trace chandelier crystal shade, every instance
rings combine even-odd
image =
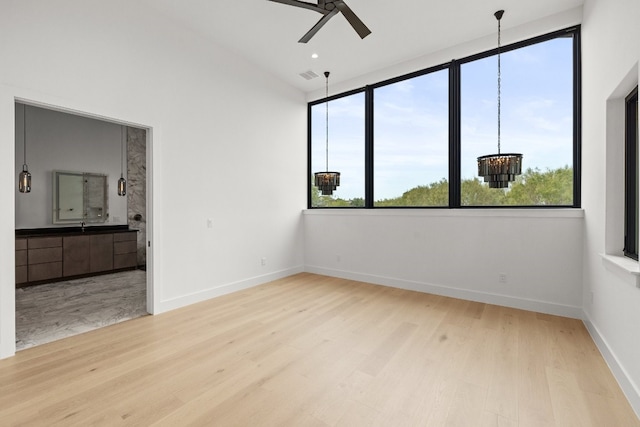
[[[328,172],[318,172],[314,173],[314,185],[320,189],[322,195],[332,195],[337,188],[340,184],[340,172]]]
[[[326,165],[326,171],[322,172],[314,172],[314,185],[320,190],[322,195],[332,195],[340,184],[340,172],[333,172],[329,171],[328,162],[328,158],[329,154],[328,145],[329,115],[328,110],[328,78],[330,74],[327,70],[324,74],[326,79],[326,143],[325,147]]]
[[[498,10],[494,15],[498,21],[498,69],[497,80],[498,94],[497,98],[498,116],[497,128],[498,130],[498,153],[477,157],[478,169],[478,175],[484,177],[484,182],[488,183],[490,188],[508,188],[510,182],[515,181],[517,175],[522,174],[522,154],[516,153],[500,153],[501,133],[501,52],[501,27],[500,22],[505,10]]]
[[[27,105],[23,104],[23,164],[23,168],[19,175],[18,182],[18,186],[19,192],[24,193],[29,193],[31,190],[31,175],[28,169],[26,158],[27,135],[26,130],[26,106]]]
[[[490,188],[507,188],[510,182],[515,181],[517,175],[521,175],[522,159],[522,154],[512,153],[499,153],[478,157],[478,175],[484,177],[484,181],[488,183]]]

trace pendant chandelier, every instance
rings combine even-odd
[[[26,128],[26,106],[27,105],[23,104],[23,164],[23,168],[19,175],[18,185],[20,193],[29,193],[31,190],[31,175],[28,169],[26,158],[27,135]]]
[[[126,189],[127,185],[126,181],[123,176],[124,151],[125,139],[124,134],[125,136],[125,126],[121,126],[121,160],[120,164],[121,168],[121,174],[117,187],[119,196],[126,196]]]
[[[488,182],[490,188],[508,188],[509,182],[513,182],[516,178],[516,176],[521,174],[522,166],[522,154],[516,153],[501,153],[500,149],[501,135],[500,131],[501,121],[501,27],[500,22],[505,10],[498,10],[494,15],[498,21],[498,51],[497,94],[498,120],[497,124],[498,134],[498,150],[497,154],[484,155],[477,158],[478,166],[478,175],[484,177],[484,182]]]
[[[340,184],[340,172],[330,172],[328,165],[329,152],[328,147],[329,114],[328,109],[328,79],[330,74],[327,70],[324,74],[326,79],[326,147],[325,151],[326,161],[326,171],[322,172],[314,172],[314,183],[321,191],[321,195],[332,195],[333,193]]]

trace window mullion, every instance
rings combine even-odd
[[[309,209],[313,208],[312,197],[312,183],[313,181],[311,177],[312,165],[312,105],[309,103],[307,107],[307,173],[307,208]]]
[[[460,143],[460,64],[455,60],[451,62],[449,69],[449,208],[458,208],[461,204],[461,168]]]
[[[365,151],[365,208],[373,208],[374,204],[374,172],[373,168],[374,162],[374,150],[373,146],[374,142],[374,92],[372,86],[366,86],[365,91]]]
[[[573,37],[573,207],[578,208],[581,206],[581,116],[581,38],[580,31],[572,31]]]

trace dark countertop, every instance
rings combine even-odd
[[[59,236],[86,235],[112,233],[135,232],[140,230],[130,228],[126,225],[120,225],[100,226],[96,225],[94,226],[85,226],[83,232],[80,226],[66,227],[37,228],[29,229],[19,229],[15,230],[15,237],[36,237]]]

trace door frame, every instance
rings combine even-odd
[[[4,201],[5,210],[0,209],[0,256],[4,261],[0,261],[0,359],[13,356],[16,350],[15,341],[15,210],[16,179],[15,172],[15,102],[122,125],[144,129],[146,133],[146,245],[146,279],[147,313],[156,314],[158,307],[155,275],[154,226],[154,157],[154,125],[143,124],[149,120],[133,120],[126,117],[118,117],[117,113],[109,112],[103,114],[95,110],[94,106],[88,107],[84,105],[70,105],[67,98],[63,100],[27,90],[0,85],[0,142],[0,173],[2,185],[0,185],[0,200]]]

